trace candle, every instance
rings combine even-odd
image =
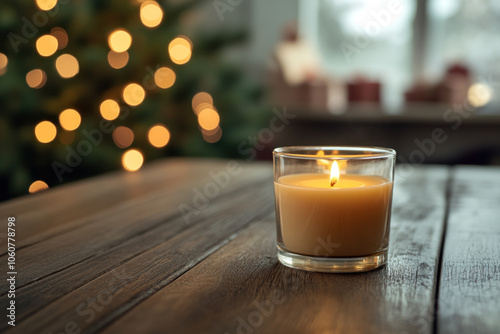
[[[386,264],[389,239],[390,213],[391,209],[395,152],[389,149],[371,148],[326,148],[329,153],[325,154],[324,149],[305,147],[275,149],[274,156],[278,259],[284,264],[294,268],[317,271],[336,272],[347,272],[371,270]]]
[[[364,256],[377,253],[387,247],[389,230],[386,223],[389,219],[392,194],[392,183],[380,176],[352,175],[342,175],[332,188],[330,184],[330,176],[326,174],[298,174],[280,177],[275,184],[277,205],[279,209],[282,237],[286,249],[295,253],[313,256]]]

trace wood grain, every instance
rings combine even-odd
[[[275,236],[275,223],[273,218],[255,224],[233,241],[120,318],[105,329],[103,333],[122,333],[132,327],[142,333],[393,333],[432,333],[437,267],[445,213],[445,186],[448,175],[446,168],[420,168],[407,178],[396,183],[390,250],[390,261],[387,267],[373,272],[356,274],[321,274],[294,270],[280,265],[276,259]]]
[[[446,237],[444,247],[442,269],[439,292],[438,333],[500,333],[500,213],[499,209],[500,199],[500,169],[496,168],[474,167],[460,167],[455,170],[450,195],[450,207]]]
[[[246,180],[237,187],[231,186],[226,189],[226,196],[216,197],[187,228],[178,228],[186,225],[182,217],[165,214],[165,220],[159,224],[151,224],[138,212],[123,209],[128,214],[118,217],[129,221],[132,226],[141,226],[144,230],[131,232],[107,245],[91,246],[90,254],[98,253],[90,259],[83,257],[82,261],[62,270],[35,287],[38,282],[34,282],[34,288],[26,287],[20,308],[30,308],[32,303],[38,307],[47,304],[8,332],[25,333],[45,331],[63,332],[66,325],[73,326],[73,322],[85,333],[95,331],[181,275],[230,240],[253,220],[270,213],[273,209],[272,170],[268,164],[242,173],[241,179]],[[106,241],[124,227],[109,221],[115,227],[103,233]],[[55,289],[49,289],[51,294],[47,297],[47,287],[50,283],[63,288],[62,294]],[[160,208],[168,203],[177,203],[173,198],[167,198],[161,203],[154,204]],[[86,246],[78,243],[75,252],[80,258]],[[177,198],[186,199],[180,188],[174,188]],[[88,240],[89,236],[81,232],[86,230],[82,227],[77,233],[84,240]],[[100,228],[93,227],[89,232],[100,233]],[[92,305],[100,300],[95,310]],[[71,237],[71,243],[78,242]],[[77,275],[76,283],[72,275]],[[51,299],[59,298],[50,304]],[[50,240],[40,245],[48,244]]]

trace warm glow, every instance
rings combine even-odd
[[[326,166],[330,166],[330,162],[328,160],[324,159],[318,159],[318,164],[321,165]],[[321,150],[316,154],[318,157],[322,157],[326,155],[325,154],[323,150]]]
[[[143,156],[138,150],[132,149],[125,152],[122,157],[122,164],[125,170],[130,171],[136,171],[141,168],[142,165],[144,160]]]
[[[81,122],[81,117],[79,113],[75,110],[73,109],[67,109],[63,111],[62,111],[59,116],[59,121],[61,125],[62,128],[68,131],[72,131],[76,129],[80,126]]]
[[[56,6],[57,2],[57,0],[36,0],[36,3],[38,7],[42,10],[47,11],[52,9]]]
[[[221,138],[222,134],[222,131],[220,127],[218,127],[214,130],[209,132],[209,133],[204,131],[203,130],[202,135],[205,141],[209,143],[214,143],[218,142]]]
[[[38,180],[34,182],[29,186],[29,193],[35,193],[42,190],[48,189],[49,187],[44,181]]]
[[[154,79],[157,86],[164,89],[171,87],[174,83],[176,79],[176,76],[174,72],[170,69],[166,67],[161,67],[155,72]]]
[[[73,56],[69,54],[63,54],[56,59],[56,68],[60,76],[64,78],[70,78],[76,75],[79,71],[79,64],[76,58]]]
[[[213,104],[213,100],[212,96],[208,93],[204,92],[199,92],[193,97],[192,102],[192,106],[194,113],[198,115],[199,111],[206,108],[210,108]]]
[[[114,120],[119,116],[120,110],[119,104],[115,101],[110,99],[107,99],[100,104],[100,112],[103,118],[110,121]]]
[[[338,182],[339,178],[339,167],[337,161],[334,161],[331,168],[330,177],[330,186],[332,187]]]
[[[2,75],[6,73],[6,69],[8,64],[8,59],[6,55],[2,53],[0,53],[0,75]]]
[[[215,129],[219,125],[220,119],[219,115],[214,109],[206,108],[201,111],[198,115],[198,121],[200,126],[205,130],[211,130]]]
[[[39,123],[38,123],[35,128],[35,135],[38,141],[42,143],[48,143],[52,141],[53,141],[56,136],[57,132],[56,126],[52,123],[48,121],[43,121]]]
[[[168,144],[170,137],[170,133],[167,128],[162,125],[156,125],[151,128],[148,133],[148,139],[152,146],[159,148],[166,146]]]
[[[130,146],[133,143],[134,139],[134,134],[132,130],[130,128],[122,126],[119,126],[114,130],[112,134],[113,140],[117,147],[122,148],[126,148]]]
[[[158,26],[161,22],[163,18],[163,11],[156,1],[146,1],[141,4],[140,11],[140,17],[142,22],[145,26],[150,28]]]
[[[142,103],[145,97],[145,90],[139,85],[135,83],[131,83],[126,86],[123,91],[122,95],[124,100],[128,105],[132,106],[136,106]]]
[[[469,88],[468,93],[468,99],[471,106],[476,107],[481,107],[485,105],[491,101],[492,95],[491,89],[486,85],[481,83],[475,83]]]
[[[118,52],[118,53],[127,51],[131,45],[132,41],[132,36],[126,31],[122,29],[118,29],[113,32],[109,35],[108,42],[109,46],[113,51]]]
[[[27,73],[26,77],[26,81],[29,87],[33,88],[38,89],[44,86],[46,82],[47,77],[44,71],[40,69],[36,69]]]
[[[57,51],[58,47],[58,42],[57,38],[51,35],[44,35],[40,37],[39,37],[36,42],[36,48],[38,52],[41,56],[47,57],[52,55]]]
[[[51,29],[50,34],[56,38],[58,43],[58,45],[57,49],[60,50],[66,47],[68,43],[68,37],[67,33],[64,29],[59,27],[54,27],[56,28]]]
[[[178,37],[171,41],[168,47],[169,54],[172,61],[176,64],[181,65],[187,63],[191,57],[192,52],[192,48],[191,43],[186,37]]]
[[[107,56],[108,62],[112,68],[117,69],[123,68],[123,67],[127,65],[129,59],[129,55],[127,51],[118,53],[113,51],[110,51]]]

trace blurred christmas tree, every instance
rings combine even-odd
[[[149,160],[164,156],[181,155],[237,157],[238,143],[259,129],[265,120],[265,107],[261,105],[261,91],[259,87],[246,80],[240,68],[221,60],[221,50],[245,39],[245,32],[222,30],[211,32],[196,29],[189,17],[203,1],[197,0],[155,2],[151,1],[125,0],[37,0],[21,1],[11,0],[0,3],[0,160],[0,183],[2,187],[2,199],[26,193],[31,184],[31,190],[93,175],[122,167],[133,171],[141,167],[143,159]]]

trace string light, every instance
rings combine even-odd
[[[128,105],[132,106],[136,106],[142,103],[145,97],[145,90],[139,85],[135,83],[130,83],[124,88],[123,93],[122,95],[124,100]]]
[[[48,57],[54,54],[58,49],[58,42],[57,38],[51,35],[44,35],[40,37],[39,37],[36,42],[36,48],[39,54],[44,57]]]
[[[35,193],[42,190],[48,189],[50,187],[44,181],[38,180],[34,182],[29,186],[29,193]]]
[[[131,172],[136,171],[140,169],[144,161],[144,159],[142,153],[137,150],[133,149],[132,149],[125,152],[122,157],[122,164],[124,169]]]
[[[58,43],[58,48],[56,49],[60,50],[66,47],[68,44],[69,39],[68,36],[67,32],[62,28],[58,27],[55,27],[51,29],[50,34],[56,38]]]
[[[37,5],[41,10],[48,11],[54,8],[57,4],[57,0],[36,0],[36,3]]]
[[[154,125],[148,132],[148,139],[151,145],[155,147],[159,148],[163,147],[167,145],[170,139],[170,133],[168,129],[164,126],[162,125]]]
[[[114,120],[119,116],[120,110],[119,104],[114,100],[110,99],[108,99],[103,101],[100,105],[100,110],[101,116],[105,119],[110,121]]]
[[[215,129],[219,125],[220,119],[219,114],[215,110],[210,108],[206,108],[206,109],[201,110],[199,114],[198,115],[198,121],[201,128],[208,131]]]
[[[209,93],[205,92],[199,92],[193,97],[192,102],[192,107],[195,114],[198,115],[199,111],[205,108],[209,108],[213,106],[213,99],[211,95]]]
[[[0,53],[0,76],[6,73],[8,63],[8,59],[6,55],[2,53]]]
[[[132,36],[126,30],[122,29],[117,29],[110,34],[108,40],[109,47],[114,51],[118,53],[124,52],[128,50],[130,48],[132,41]]]
[[[79,70],[79,64],[77,59],[73,56],[69,54],[64,54],[59,56],[56,60],[56,68],[59,74],[62,78],[70,78],[78,74]]]
[[[202,131],[202,135],[205,141],[209,143],[214,143],[218,142],[221,138],[222,136],[222,131],[220,127],[218,127],[214,130],[216,131],[210,132]]]
[[[118,69],[122,68],[127,65],[129,59],[129,55],[127,51],[122,52],[118,53],[111,50],[108,54],[107,58],[109,63],[112,68],[117,69]]]
[[[178,37],[171,41],[168,47],[169,56],[174,63],[180,65],[187,63],[190,59],[192,54],[192,44],[190,40],[182,36],[183,37]]]
[[[37,89],[41,88],[45,85],[46,81],[46,75],[44,71],[40,69],[36,69],[27,73],[26,77],[26,81],[29,87],[32,88]]]
[[[165,67],[161,67],[155,72],[154,79],[157,86],[164,89],[169,88],[175,83],[176,77],[174,71],[169,68]]]
[[[77,129],[80,126],[81,122],[81,117],[79,113],[75,110],[73,109],[67,109],[63,111],[62,111],[59,116],[59,121],[61,125],[62,128],[68,131],[72,131]]]
[[[132,130],[130,128],[122,126],[119,126],[114,130],[112,134],[113,140],[117,147],[122,148],[126,148],[130,146],[133,143],[134,139],[134,134]]]
[[[471,106],[476,107],[481,107],[485,105],[490,102],[492,95],[491,89],[486,85],[481,83],[474,83],[468,90],[468,99]]]
[[[52,122],[47,121],[43,121],[39,123],[38,123],[35,128],[35,135],[38,141],[42,143],[48,143],[54,140],[55,137],[57,133],[57,130],[55,126]]]
[[[161,22],[163,18],[163,10],[156,1],[146,1],[141,4],[140,11],[140,18],[143,24],[147,27],[152,28],[158,26]]]

